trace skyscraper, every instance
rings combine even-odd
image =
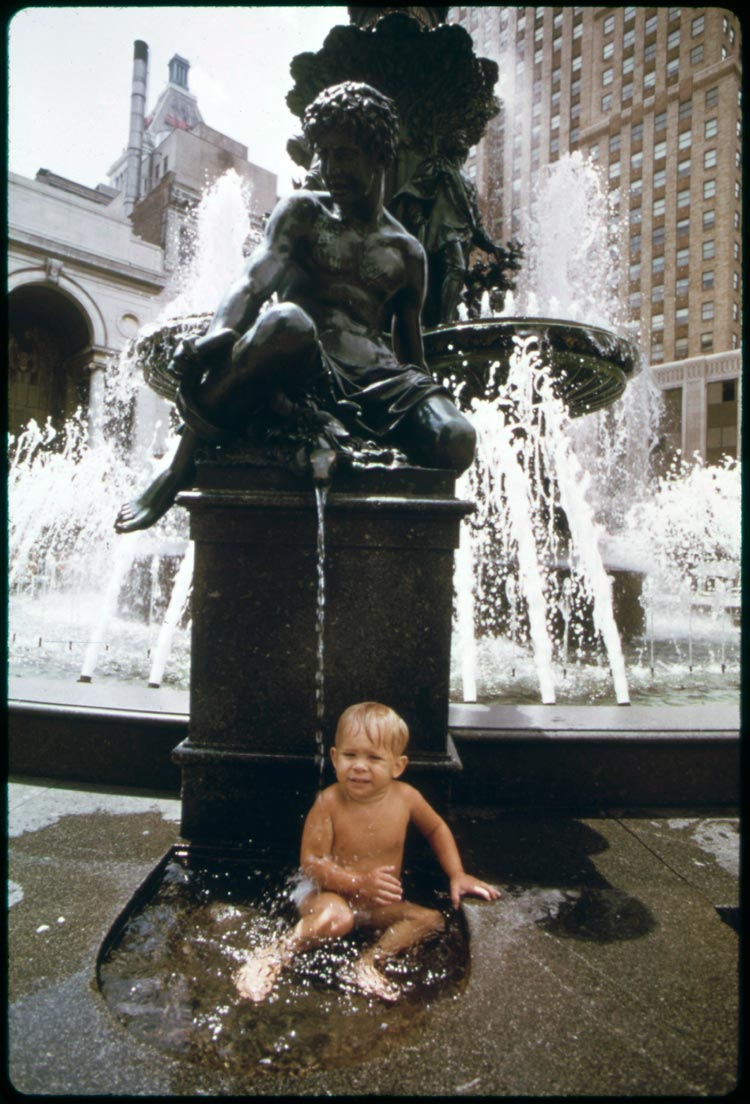
[[[476,182],[490,232],[500,241],[520,234],[542,168],[577,149],[598,166],[612,202],[614,232],[624,247],[620,291],[630,319],[639,324],[641,344],[665,393],[664,434],[687,454],[698,449],[708,461],[738,455],[741,319],[741,49],[739,19],[727,9],[686,7],[487,7],[452,7],[449,19],[462,23],[472,35],[478,53],[495,58],[502,68],[498,89],[504,108],[466,164]]]

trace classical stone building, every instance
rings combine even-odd
[[[614,206],[610,231],[623,253],[622,296],[665,397],[665,435],[688,455],[698,449],[708,461],[740,454],[742,213],[741,190],[741,43],[739,18],[728,9],[703,7],[507,6],[451,7],[449,19],[462,23],[472,35],[477,52],[499,61],[504,112],[490,124],[485,140],[473,150],[466,168],[476,180],[489,228],[499,241],[520,234],[541,171],[569,151],[579,150],[599,166]]]
[[[169,80],[150,116],[145,115],[148,48],[141,42],[135,43],[129,145],[110,171],[109,183],[90,188],[41,168],[33,180],[11,173],[8,192],[9,348],[9,431],[15,434],[32,417],[42,424],[49,416],[57,426],[80,405],[89,410],[92,434],[100,428],[104,375],[127,340],[160,311],[175,265],[187,259],[195,210],[204,187],[232,168],[249,184],[252,229],[258,232],[264,216],[276,201],[276,175],[249,162],[247,147],[205,125],[188,84],[189,63],[175,54],[169,64]],[[144,419],[154,415],[145,408],[162,401],[149,395],[142,400]]]

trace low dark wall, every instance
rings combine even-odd
[[[740,744],[737,730],[671,732],[665,735],[654,732],[590,730],[582,734],[513,730],[499,720],[498,727],[451,727],[462,770],[450,772],[450,800],[460,805],[538,806],[547,810],[591,810],[621,806],[693,808],[734,807],[739,805]],[[179,793],[181,772],[171,759],[173,749],[188,735],[186,716],[74,709],[11,702],[9,712],[9,769],[12,774],[105,786],[114,785]],[[416,764],[409,767],[409,780],[429,789],[429,771]],[[315,773],[310,756],[310,765],[302,767],[306,780]]]

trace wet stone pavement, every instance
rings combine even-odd
[[[471,960],[462,982],[426,995],[408,1027],[383,1045],[358,1044],[380,1019],[380,1008],[351,1001],[343,1032],[326,1037],[325,1003],[345,998],[304,988],[305,1016],[315,1016],[327,1062],[302,1070],[298,1062],[258,1061],[258,1049],[248,1046],[247,1068],[235,1058],[226,1068],[161,1050],[147,1037],[139,1038],[113,1017],[96,984],[96,957],[113,922],[179,837],[179,800],[124,791],[66,788],[18,779],[8,789],[9,1078],[15,1090],[32,1095],[279,1095],[712,1096],[730,1093],[737,1084],[739,847],[738,818],[725,812],[610,810],[606,816],[586,818],[465,806],[449,814],[467,869],[499,886],[504,895],[497,903],[468,902],[464,910]],[[223,997],[218,976],[217,1006],[234,1007],[230,971]],[[291,1024],[297,1012],[294,986],[285,990]],[[384,1034],[393,1010],[382,1008]]]

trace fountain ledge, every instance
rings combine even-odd
[[[538,806],[550,810],[592,810],[626,806],[657,808],[738,807],[740,770],[739,708],[733,705],[689,706],[486,706],[451,703],[448,721],[455,769],[450,771],[450,800],[457,805],[488,803],[503,807]],[[54,779],[94,786],[122,786],[175,793],[179,788],[179,771],[172,760],[173,749],[185,739],[188,729],[188,691],[95,683],[84,685],[51,679],[9,678],[9,770],[12,775]],[[433,771],[428,756],[413,761],[408,771],[415,782]],[[300,768],[313,775],[313,757],[300,756]]]

